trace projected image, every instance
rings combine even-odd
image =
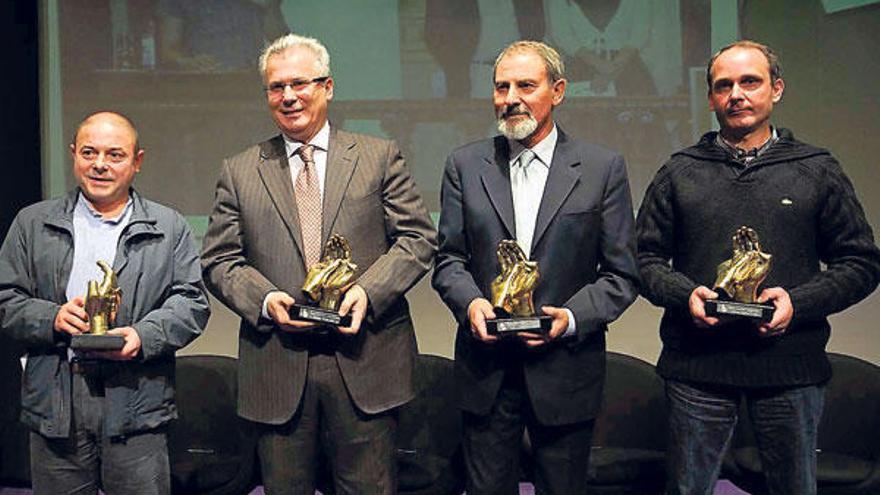
[[[266,41],[276,38],[290,31],[281,13],[279,0],[158,0],[155,10],[159,36],[159,61],[161,66],[170,69],[206,71],[249,70],[255,67],[254,53],[258,53]]]
[[[196,217],[210,212],[215,178],[222,159],[277,132],[269,117],[255,61],[266,42],[288,31],[318,38],[329,48],[335,87],[329,114],[333,125],[397,139],[431,210],[438,209],[443,157],[457,145],[496,133],[491,103],[493,63],[500,49],[518,39],[540,39],[556,47],[564,58],[569,82],[566,100],[557,113],[559,125],[569,133],[622,152],[627,160],[636,203],[663,158],[693,139],[691,93],[705,91],[702,86],[691,87],[690,69],[700,70],[709,54],[709,3],[696,0],[432,0],[351,2],[342,0],[69,0],[59,3],[61,23],[59,29],[65,136],[83,115],[96,108],[117,108],[137,121],[149,156],[136,185],[152,196]]]

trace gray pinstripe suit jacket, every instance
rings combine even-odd
[[[366,413],[377,413],[405,403],[413,396],[411,375],[417,345],[404,294],[431,268],[436,247],[436,233],[416,187],[400,153],[393,142],[331,128],[323,203],[322,244],[333,232],[348,238],[358,270],[357,281],[369,295],[370,311],[358,335],[343,340],[336,353],[345,384],[356,406]],[[239,387],[238,410],[242,417],[259,422],[279,425],[289,420],[297,409],[305,381],[308,357],[308,338],[278,330],[269,320],[261,318],[262,301],[269,291],[282,290],[299,299],[306,272],[302,251],[302,240],[290,172],[282,136],[276,136],[224,161],[202,254],[203,276],[212,293],[241,317],[239,340]]]

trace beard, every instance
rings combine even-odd
[[[525,139],[536,131],[538,123],[527,109],[518,104],[507,107],[497,115],[497,127],[500,133],[509,139],[520,141]],[[517,116],[523,116],[526,118],[518,119],[513,119]]]

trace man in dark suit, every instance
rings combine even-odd
[[[239,415],[260,424],[258,450],[267,493],[313,493],[319,449],[330,459],[337,493],[395,493],[395,408],[413,398],[411,376],[417,344],[404,295],[431,267],[437,239],[425,207],[396,145],[392,142],[339,130],[327,123],[327,106],[334,93],[327,51],[317,40],[287,34],[267,47],[260,59],[269,108],[281,134],[225,161],[218,184],[214,207],[203,249],[203,273],[212,292],[242,318],[239,341]],[[353,285],[345,293],[338,313],[352,316],[351,326],[327,330],[289,317],[292,304],[304,302],[301,290],[309,267],[319,260],[321,249],[332,234],[339,234],[350,242],[352,261],[358,266]]]
[[[635,261],[632,208],[624,161],[618,154],[565,135],[554,123],[551,111],[563,101],[566,83],[559,53],[541,42],[521,41],[508,46],[497,58],[494,73],[494,104],[501,136],[467,145],[448,156],[443,184],[439,252],[432,283],[459,322],[455,348],[456,374],[460,405],[465,410],[465,452],[468,494],[517,493],[518,454],[524,427],[528,429],[536,461],[535,484],[538,493],[576,494],[584,492],[593,425],[601,399],[605,362],[604,353],[607,324],[617,318],[636,297],[638,273]],[[530,332],[502,339],[487,333],[485,320],[497,316],[486,296],[500,268],[495,249],[503,239],[515,239],[527,257],[539,265],[540,277],[533,295],[536,308],[553,319],[547,338]]]

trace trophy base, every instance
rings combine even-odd
[[[125,344],[125,340],[123,336],[119,335],[103,335],[80,334],[71,336],[70,349],[93,350],[119,350],[123,348]]]
[[[501,336],[514,334],[520,332],[528,332],[546,335],[550,330],[552,321],[552,317],[548,316],[533,316],[529,317],[515,317],[488,319],[486,322],[487,333],[491,335],[497,335]]]
[[[299,305],[295,304],[290,310],[290,317],[297,320],[309,321],[317,324],[338,326],[345,327],[350,327],[352,323],[352,319],[351,315],[341,316],[335,311],[312,306]]]
[[[747,318],[764,322],[769,322],[772,318],[775,308],[773,305],[716,300],[705,300],[705,311],[707,316],[716,317],[722,316]]]

